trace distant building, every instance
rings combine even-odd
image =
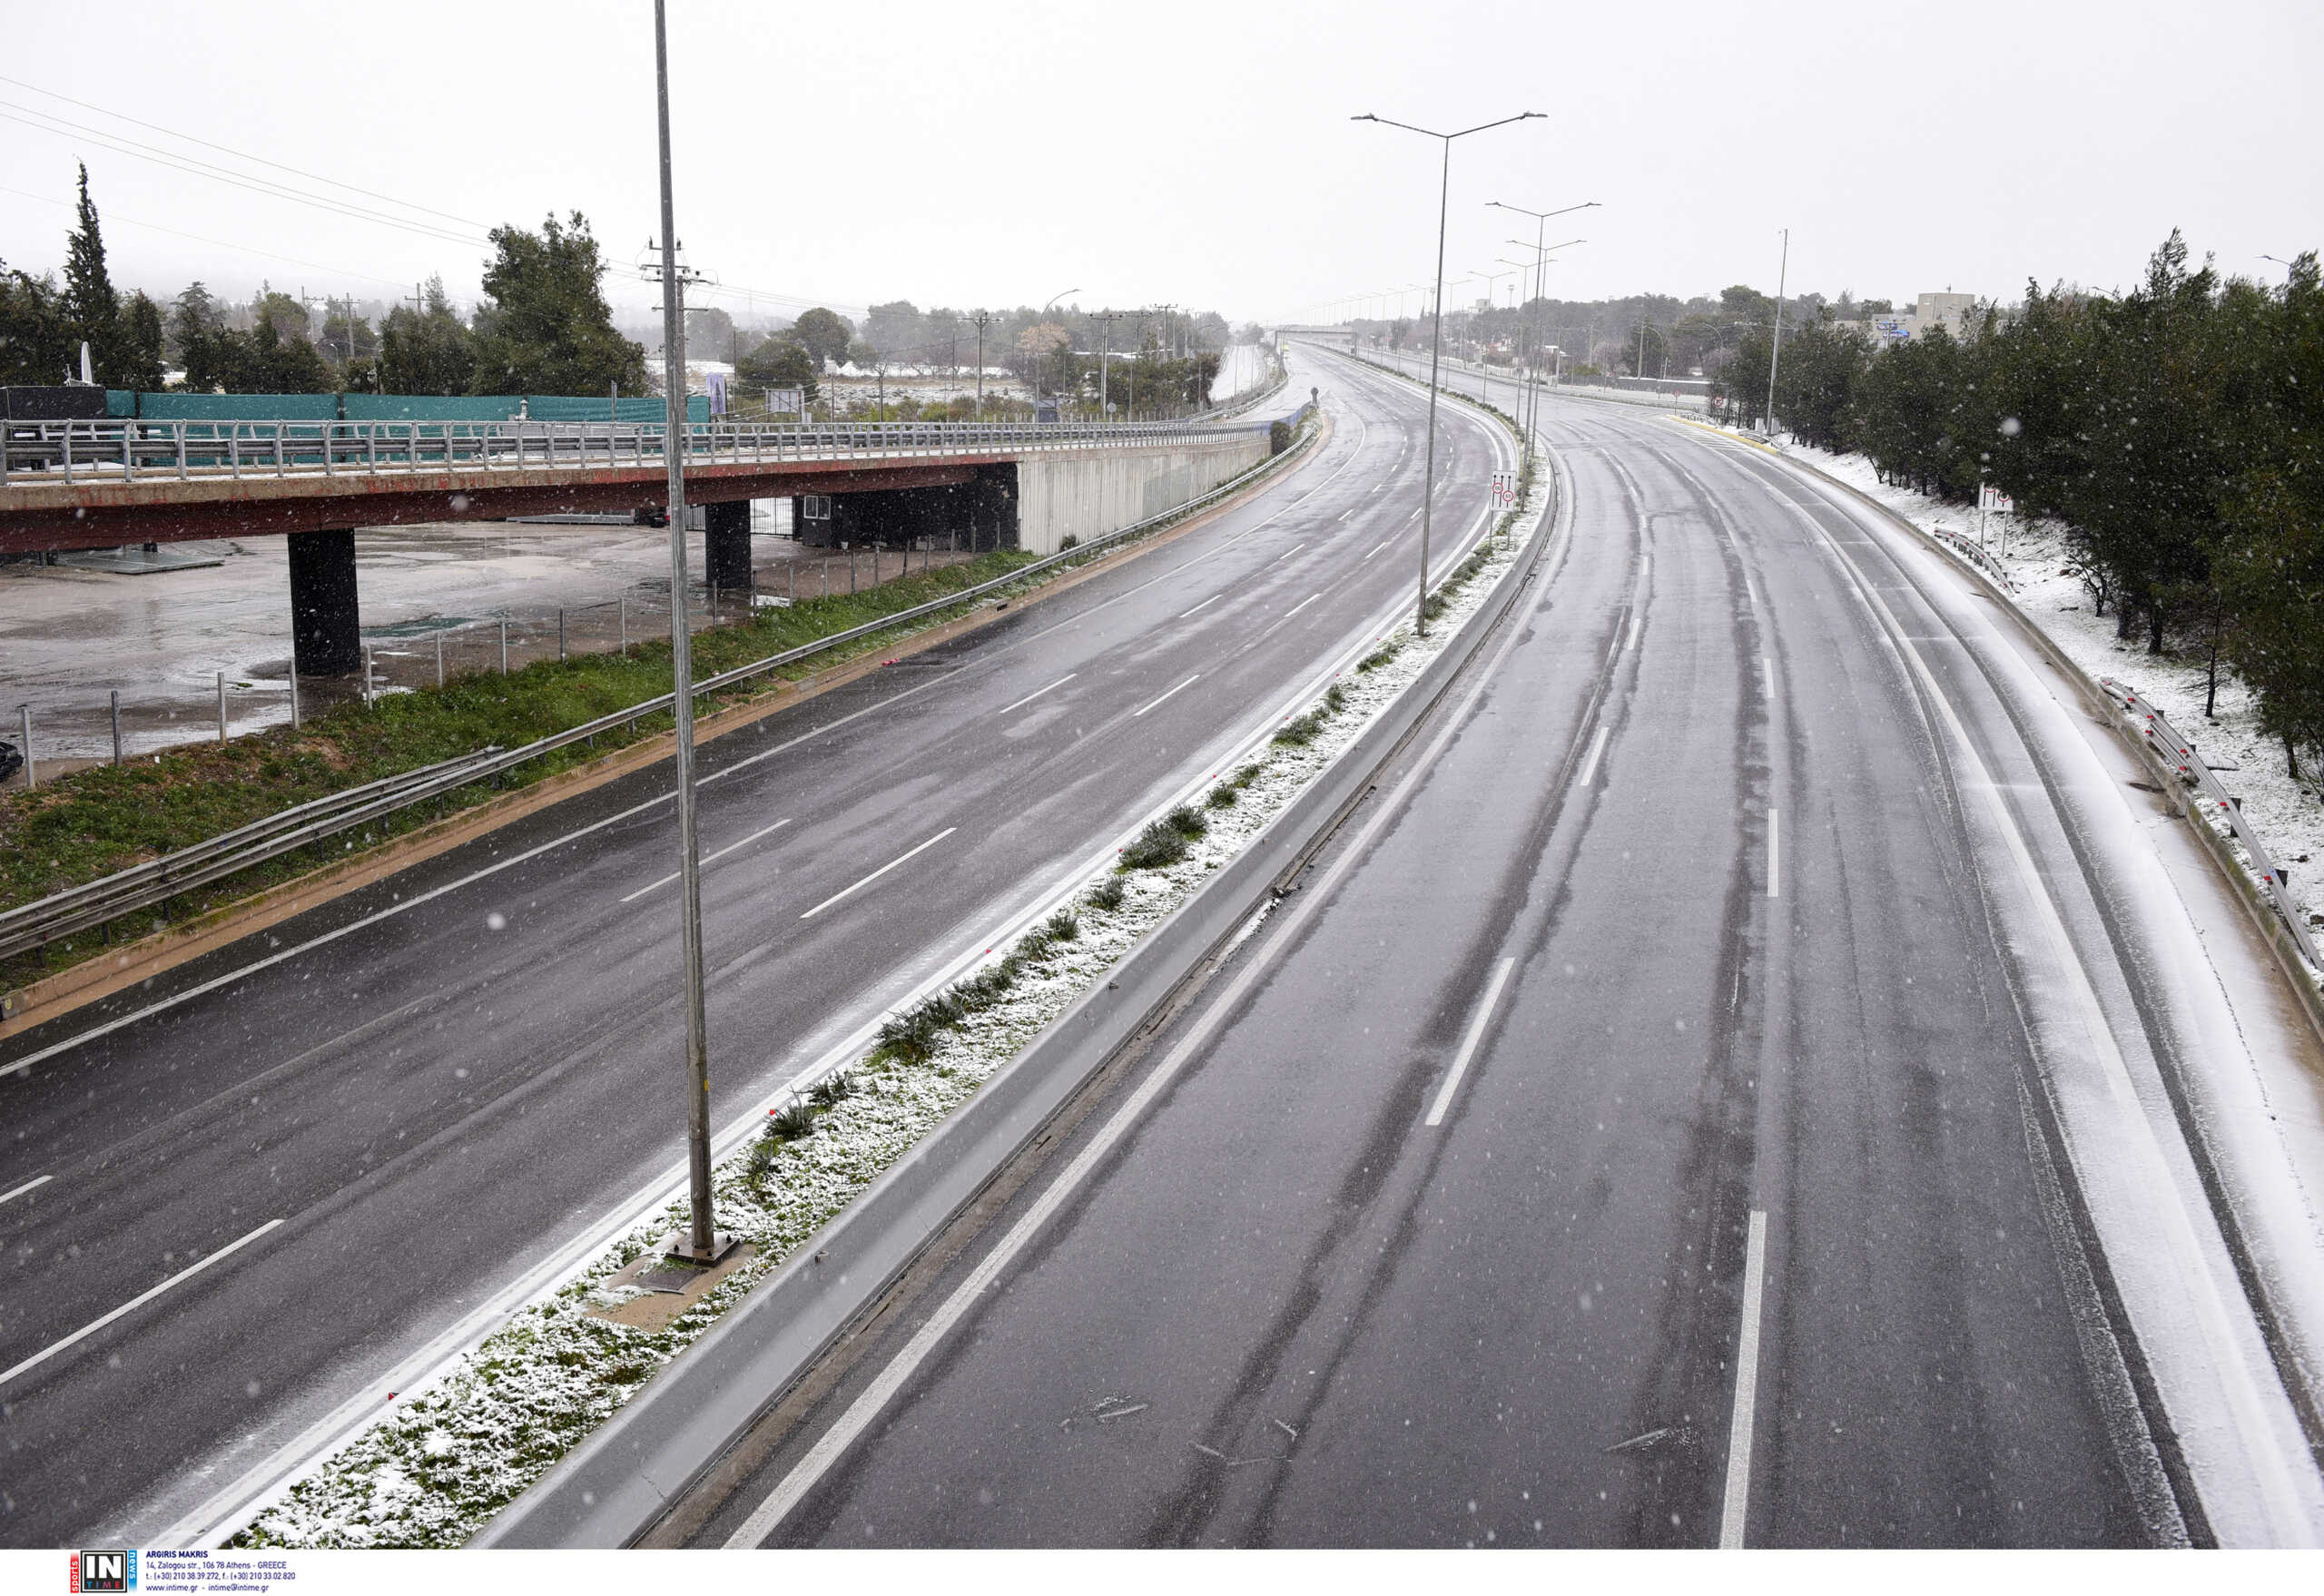
[[[1940,325],[1954,338],[1963,338],[1975,312],[1976,296],[1961,292],[1921,293],[1912,311],[1876,315],[1866,319],[1835,323],[1839,328],[1864,331],[1877,346],[1904,341]]]

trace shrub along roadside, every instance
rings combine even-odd
[[[197,744],[117,766],[93,767],[36,788],[0,793],[0,907],[13,907],[175,851],[300,803],[495,744],[512,748],[670,691],[670,646],[665,639],[612,653],[540,662],[505,676],[484,673],[379,700],[374,708],[344,704],[296,731],[281,726],[222,744]],[[694,636],[694,671],[706,677],[1005,575],[1036,557],[1013,549],[884,584],[863,593],[803,600]],[[167,923],[196,916],[492,798],[499,789],[480,783],[387,817],[359,833],[328,840],[182,895],[117,927],[84,933],[0,964],[0,990],[21,986]],[[664,714],[533,761],[500,777],[501,788],[519,788],[669,728]],[[891,630],[743,684],[704,701],[715,705],[741,702],[893,643],[903,632]]]

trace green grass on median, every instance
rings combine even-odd
[[[14,907],[186,847],[307,801],[494,745],[513,748],[668,692],[672,679],[667,639],[614,652],[537,663],[508,675],[485,674],[331,710],[295,732],[285,726],[218,744],[205,743],[73,773],[35,789],[0,793],[0,908]],[[14,990],[167,923],[179,923],[355,852],[669,728],[666,713],[517,767],[494,783],[478,783],[187,893],[104,931],[93,931],[0,963],[0,990]],[[750,621],[694,635],[694,675],[704,678],[1009,573],[1037,557],[1009,549],[869,588],[761,610]],[[739,685],[710,702],[735,703],[895,642],[906,630],[899,626]]]

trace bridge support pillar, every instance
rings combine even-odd
[[[354,532],[350,527],[292,533],[287,537],[295,661],[301,676],[338,675],[359,670],[361,657]]]
[[[948,546],[957,535],[960,548],[980,550],[1017,547],[1019,526],[1018,467],[1013,461],[979,466],[972,482],[912,488],[859,491],[832,496],[830,521],[799,521],[803,539],[814,546],[903,547],[918,539],[932,539],[935,546]]]
[[[753,577],[751,503],[747,499],[704,504],[705,579],[724,593],[750,589]]]

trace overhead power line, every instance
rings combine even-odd
[[[259,156],[49,90],[1,74],[0,82],[183,141],[261,164],[402,207],[478,228],[488,228],[488,223],[412,202]]]

